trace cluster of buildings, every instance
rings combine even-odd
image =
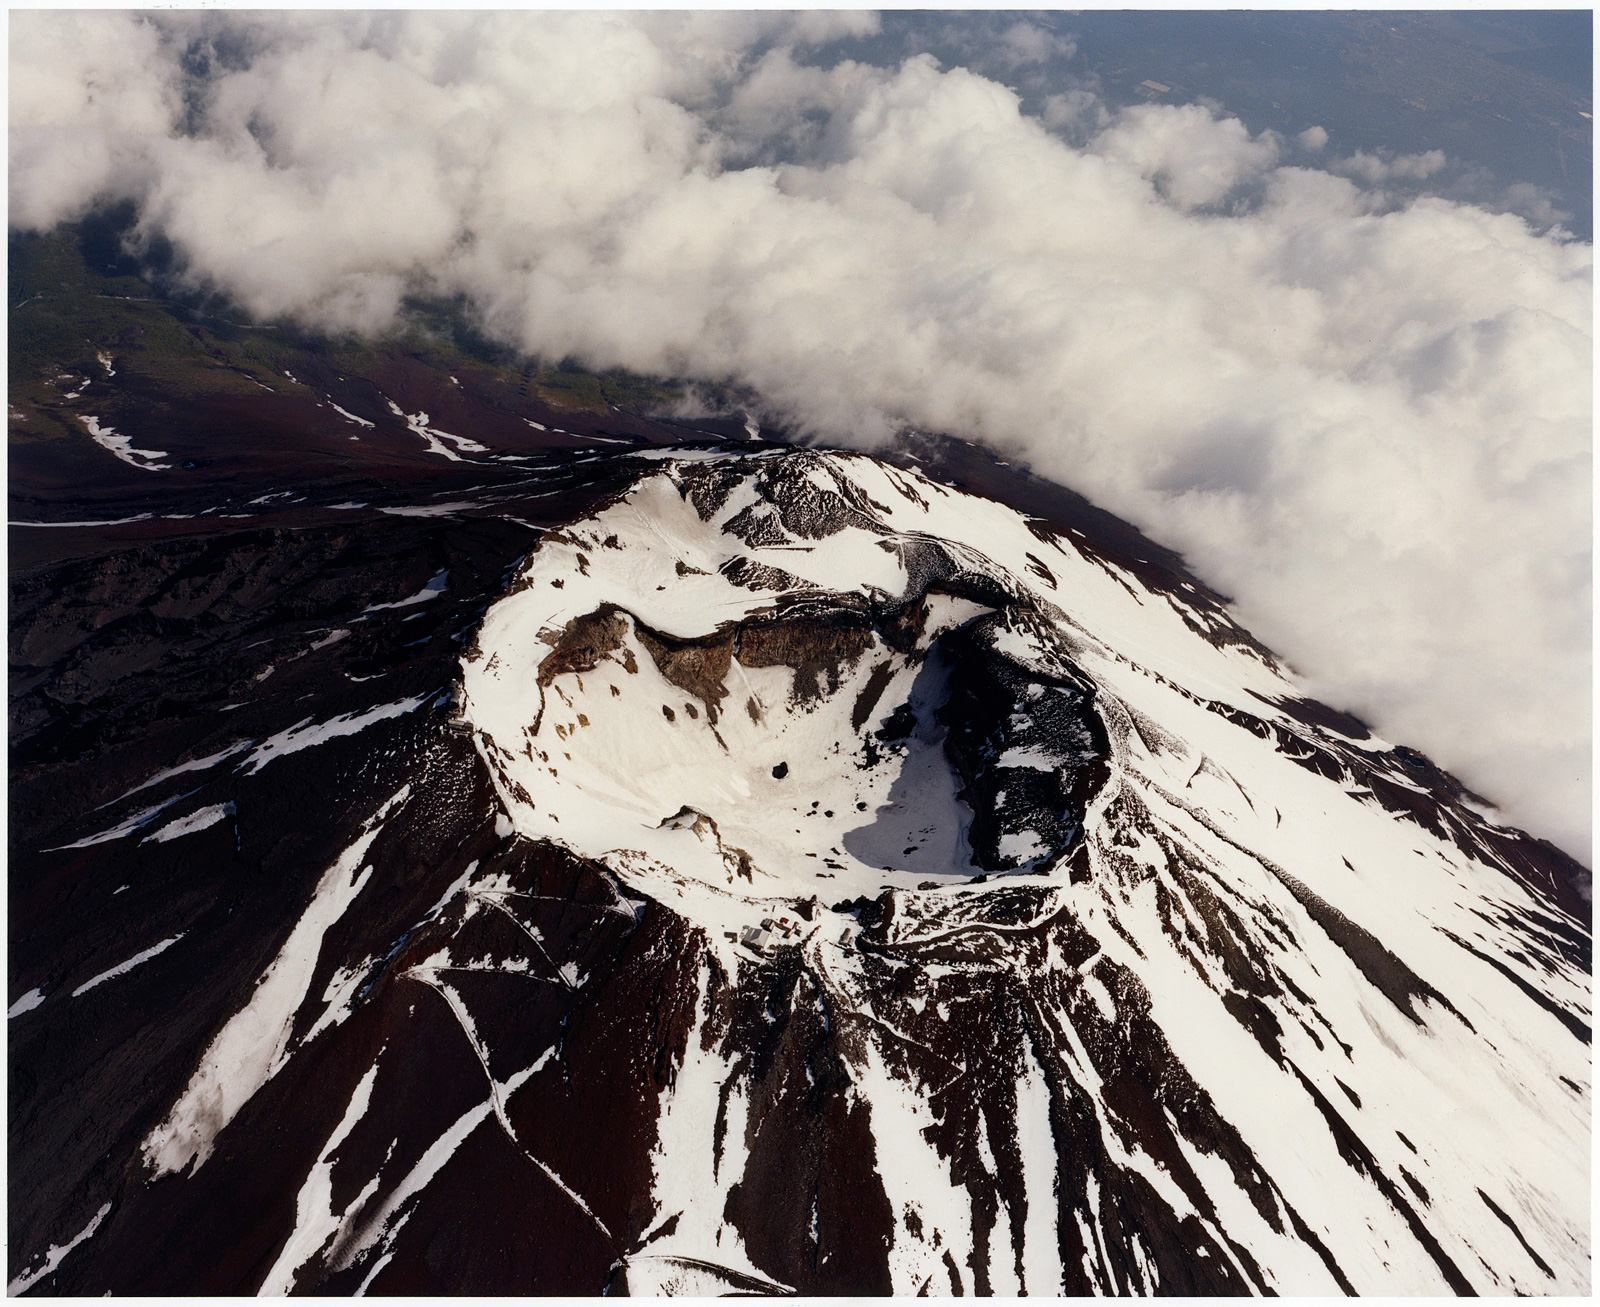
[[[763,918],[759,926],[746,926],[737,935],[738,942],[758,953],[763,953],[776,944],[787,941],[800,931],[800,924],[786,916]],[[729,939],[735,938],[733,932],[724,932]]]

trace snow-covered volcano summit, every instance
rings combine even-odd
[[[485,619],[464,665],[463,708],[517,835],[564,847],[684,919],[692,1033],[660,1103],[648,1252],[627,1262],[630,1289],[795,1284],[795,1265],[833,1256],[829,1226],[852,1221],[880,1241],[894,1291],[1584,1292],[1588,1286],[1589,983],[1587,929],[1551,902],[1555,887],[1525,838],[1488,822],[1427,762],[1304,698],[1284,672],[1197,589],[1151,586],[1077,536],[861,455],[777,451],[669,460],[604,509],[545,537]]]
[[[598,857],[614,854],[629,876],[695,883],[684,909],[707,925],[749,916],[748,903],[850,895],[1057,861],[1079,834],[1083,807],[1105,776],[1106,734],[1089,706],[1093,685],[1073,670],[1066,645],[1013,568],[1047,569],[1014,514],[865,458],[780,453],[735,462],[687,463],[645,480],[621,505],[545,541],[516,581],[517,594],[494,608],[466,665],[465,702],[521,832]],[[1010,540],[997,561],[945,533],[965,511],[968,536]]]
[[[915,445],[927,475],[859,456],[728,443],[688,449],[596,433],[594,454],[511,454],[364,507],[343,483],[263,496],[260,518],[217,525],[187,516],[37,532],[67,543],[14,587],[15,723],[41,722],[13,776],[10,1055],[11,1290],[31,1294],[319,1292],[328,1294],[1582,1292],[1589,1288],[1590,929],[1577,866],[1549,846],[1486,820],[1469,794],[1419,755],[1310,700],[1179,561],[1105,513],[953,441]],[[940,481],[941,476],[1032,508],[1036,518]]]

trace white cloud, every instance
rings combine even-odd
[[[1046,127],[1076,138],[1080,138],[1109,125],[1113,116],[1104,103],[1094,92],[1081,88],[1044,97],[1040,118]]]
[[[1326,145],[1329,139],[1329,135],[1325,128],[1318,126],[1312,126],[1299,133],[1295,138],[1297,142],[1301,147],[1309,152],[1320,152]]]
[[[1156,181],[1165,195],[1185,209],[1217,203],[1243,184],[1259,178],[1276,163],[1279,151],[1278,139],[1269,131],[1253,138],[1237,118],[1219,118],[1202,106],[1138,105],[1126,109],[1095,139],[1094,151],[1133,168],[1143,177]]]
[[[808,66],[800,50],[861,16],[738,14],[71,15],[17,11],[12,18],[12,222],[36,226],[79,214],[95,196],[129,196],[203,280],[261,314],[292,313],[332,326],[381,329],[408,288],[466,293],[496,334],[547,356],[748,383],[774,413],[828,438],[868,442],[905,423],[972,436],[1028,461],[1181,549],[1330,700],[1430,753],[1527,825],[1588,857],[1591,246],[1532,231],[1522,219],[1428,196],[1400,206],[1365,188],[1396,179],[1425,184],[1444,156],[1355,154],[1331,171],[1283,166],[1283,143],[1202,106],[1143,105],[1112,114],[1085,92],[1048,101],[1036,121],[1005,86],[921,56],[892,69]],[[200,80],[179,65],[198,40],[216,55]]]
[[[148,172],[147,142],[166,137],[182,109],[170,72],[170,60],[155,26],[127,18],[109,24],[102,15],[65,11],[40,22],[38,16],[20,17],[10,31],[9,107],[11,168],[26,181],[10,189],[10,221],[24,227],[47,225],[63,217],[78,217],[101,192],[136,192]]]
[[[1061,35],[1030,21],[1018,21],[1005,29],[1000,35],[996,51],[1000,60],[1013,68],[1017,68],[1070,59],[1076,53],[1076,43],[1069,37]]]
[[[1330,166],[1333,170],[1358,178],[1372,185],[1391,180],[1422,180],[1432,176],[1445,168],[1447,161],[1443,151],[1436,149],[1417,154],[1399,155],[1388,152],[1375,152],[1357,151],[1348,157],[1333,162]]]

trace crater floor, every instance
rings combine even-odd
[[[1083,798],[1071,783],[1105,755],[1087,684],[1071,671],[1064,646],[1039,611],[1052,606],[1002,564],[937,534],[953,526],[941,487],[871,461],[778,454],[718,465],[688,463],[657,474],[597,517],[546,537],[487,619],[464,669],[464,708],[520,832],[601,860],[641,886],[673,881],[701,924],[733,929],[812,897],[828,902],[1053,867],[1081,828]],[[971,797],[982,789],[985,818],[975,833]],[[991,662],[1007,663],[1011,677],[995,676]]]

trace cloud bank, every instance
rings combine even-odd
[[[43,228],[112,198],[136,203],[142,232],[170,240],[188,277],[261,314],[369,333],[387,328],[408,292],[464,294],[491,333],[539,356],[748,384],[777,417],[820,437],[867,446],[906,424],[977,438],[1135,522],[1236,598],[1242,620],[1304,673],[1314,692],[1431,754],[1524,825],[1589,861],[1591,247],[1509,215],[1425,195],[1402,202],[1381,189],[1393,179],[1424,183],[1443,158],[1343,151],[1325,130],[1256,135],[1212,107],[1144,104],[1114,112],[1088,90],[1063,90],[1034,118],[1004,84],[921,55],[888,68],[815,57],[819,45],[872,27],[864,14],[160,14],[15,11],[11,17],[11,224]],[[1024,67],[1061,38],[1016,25],[995,60]]]

